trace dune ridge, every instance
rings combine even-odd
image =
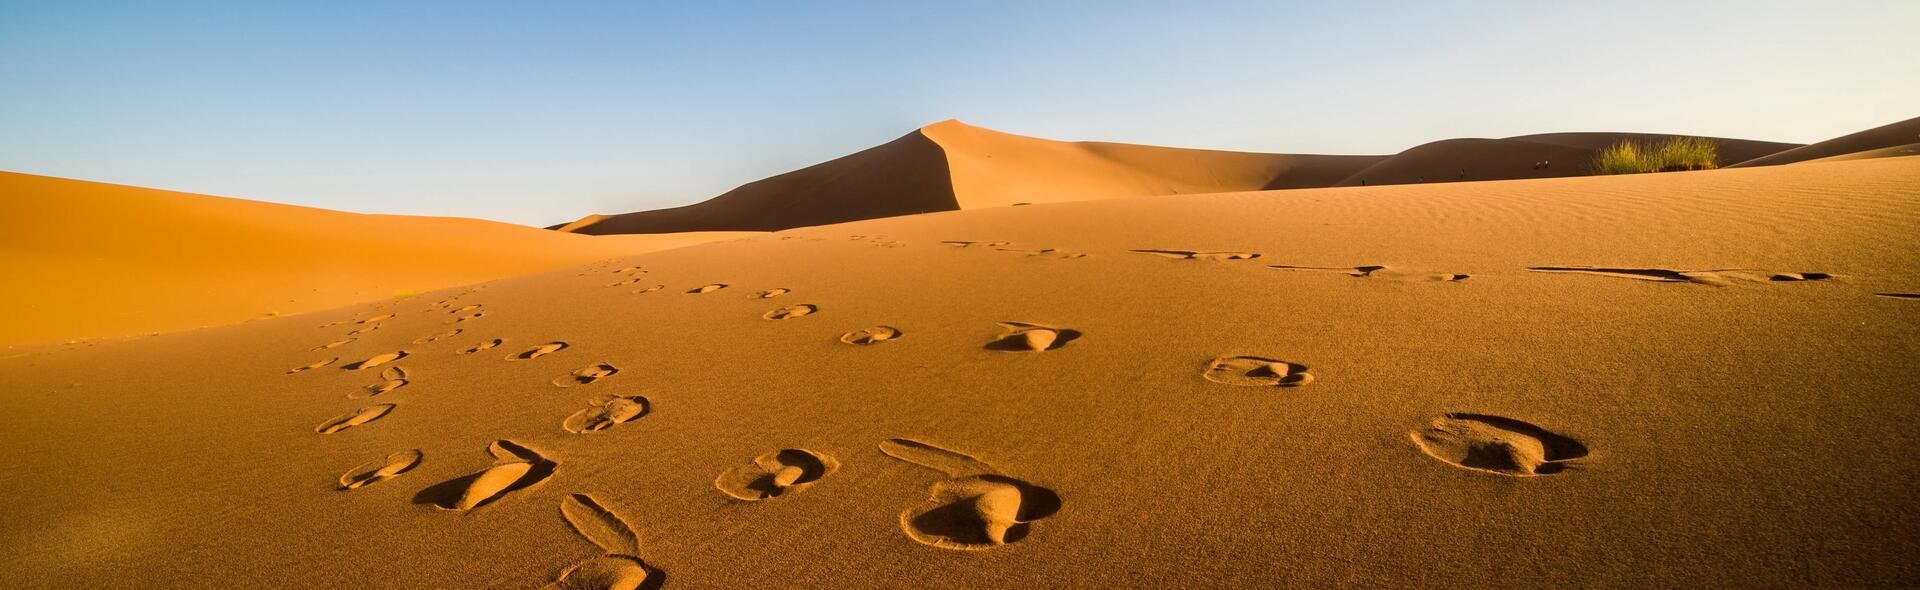
[[[548,229],[596,235],[721,230],[769,231],[920,213],[1087,200],[1301,188],[1562,177],[1588,175],[1590,162],[1600,149],[1622,140],[1657,141],[1679,136],[1635,133],[1553,133],[1501,139],[1450,139],[1417,146],[1394,155],[1323,155],[1238,152],[1101,142],[1066,142],[1020,136],[947,120],[922,127],[894,141],[827,162],[747,184],[709,200],[682,207],[611,215],[593,214]],[[1708,137],[1722,148],[1724,162],[1736,162],[1799,146],[1794,144]]]
[[[1909,119],[1827,140],[1742,161],[1729,167],[1749,167],[1788,164],[1903,146],[1920,142],[1920,117]],[[1896,152],[1885,156],[1905,155]]]

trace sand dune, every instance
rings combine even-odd
[[[1529,135],[1502,139],[1450,139],[1417,146],[1375,164],[1339,182],[1336,186],[1347,186],[1582,176],[1591,174],[1591,163],[1602,149],[1624,141],[1654,144],[1679,136],[1657,134],[1583,132]],[[1719,147],[1721,163],[1732,163],[1797,147],[1793,144],[1707,137]]]
[[[926,126],[889,143],[831,161],[748,184],[702,203],[677,208],[612,215],[591,215],[552,229],[587,234],[646,233],[711,230],[776,230],[920,213],[1049,202],[1330,185],[1377,160],[1379,156],[1332,156],[1246,153],[1093,142],[1060,142],[1001,133],[950,120]]]
[[[1920,142],[1920,118],[1914,118],[1871,129],[1740,162],[1730,167],[1748,167],[1786,164],[1902,146]]]
[[[1884,158],[1705,172],[1230,193],[996,207],[814,227],[613,259],[383,301],[147,338],[30,347],[1,358],[0,497],[0,575],[12,588],[95,587],[1104,587],[1900,587],[1920,582],[1911,561],[1920,532],[1911,386],[1920,381],[1920,158]],[[193,211],[240,209],[289,223],[248,235],[224,218],[192,222],[226,249],[344,240],[349,228],[500,236],[499,248],[567,249],[584,238],[453,221],[325,216],[225,201]],[[185,288],[174,262],[219,258],[181,246],[151,257],[128,246],[107,252],[157,267],[89,305],[117,305]],[[331,257],[395,271],[471,263],[472,250],[354,241]],[[87,237],[171,235],[105,217]],[[76,202],[132,203],[122,188],[87,185]],[[1135,186],[1185,187],[1185,174],[1128,172]],[[819,172],[821,186],[879,187]],[[940,130],[889,149],[925,150]],[[1023,171],[982,164],[975,174],[1017,176]],[[80,283],[45,286],[53,294],[96,288]]]
[[[1272,154],[1175,148],[1101,142],[1062,142],[1008,134],[950,120],[923,127],[892,142],[821,164],[744,185],[708,201],[676,208],[612,215],[595,214],[548,228],[566,232],[597,234],[680,232],[703,230],[777,230],[920,213],[1056,202],[1255,190],[1576,176],[1589,174],[1589,163],[1600,149],[1622,140],[1656,141],[1675,136],[1625,133],[1555,133],[1504,139],[1451,139],[1417,146],[1393,156]],[[1723,149],[1723,161],[1736,162],[1798,146],[1794,144],[1713,138]]]
[[[740,234],[637,236],[595,239],[479,220],[356,214],[218,197],[0,172],[0,192],[10,207],[0,222],[1,277],[0,306],[14,311],[0,331],[0,344],[143,334],[304,312],[499,278],[611,257],[734,237]]]

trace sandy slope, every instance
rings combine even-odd
[[[451,289],[409,299],[92,346],[49,346],[0,360],[0,471],[0,577],[14,587],[537,587],[559,576],[633,575],[641,562],[668,588],[821,587],[876,588],[1191,587],[1912,586],[1920,583],[1913,388],[1920,374],[1920,301],[1877,294],[1920,294],[1920,158],[1881,159],[1707,172],[1244,193],[991,208],[795,230]],[[356,342],[315,350],[388,313]],[[1006,545],[984,547],[988,521],[1000,523]],[[883,324],[900,337],[868,342]]]
[[[1912,144],[1920,140],[1920,117],[1882,126],[1741,162],[1730,167],[1747,167],[1786,164]]]
[[[392,297],[398,293],[425,291],[735,235],[635,236],[601,240],[479,220],[359,214],[107,184],[0,172],[0,198],[8,204],[0,228],[0,305],[12,313],[0,330],[0,345],[86,337],[114,337],[229,323],[274,314],[291,314]]]
[[[677,208],[612,215],[592,215],[552,229],[589,234],[640,233],[703,230],[774,230],[910,214],[1034,203],[1317,186],[1327,186],[1382,158],[1378,156],[1336,156],[1246,153],[1095,142],[1063,142],[1006,134],[950,120],[926,126],[891,142],[824,163],[750,183],[704,202]]]

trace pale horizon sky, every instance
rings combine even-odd
[[[134,185],[360,212],[476,217],[531,225],[698,202],[744,183],[861,150],[946,118],[1027,136],[1265,152],[1385,154],[1434,140],[1565,131],[1628,131],[1674,133],[1807,143],[1920,116],[1920,71],[1910,59],[1920,3],[1910,0],[1801,2],[1409,3],[1224,3],[1202,8],[1165,3],[1012,3],[943,7],[844,3],[678,7],[619,3],[370,2],[229,4],[208,2],[0,2],[0,170]]]

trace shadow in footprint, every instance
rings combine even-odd
[[[1570,462],[1588,455],[1588,448],[1577,440],[1520,420],[1498,416],[1467,413],[1450,413],[1430,421],[1428,426],[1410,433],[1413,442],[1428,455],[1452,465],[1472,470],[1511,476],[1532,476],[1558,474],[1568,468]]]
[[[1266,357],[1244,356],[1227,356],[1213,359],[1203,373],[1203,377],[1212,382],[1238,386],[1264,386],[1297,387],[1311,383],[1313,379],[1306,365]]]
[[[1060,497],[1050,490],[999,473],[997,469],[973,456],[911,439],[891,439],[880,443],[879,449],[888,456],[944,473],[950,478],[932,485],[927,501],[902,511],[900,522],[904,533],[917,542],[941,548],[961,550],[980,550],[1023,540],[1031,534],[1033,522],[1055,514],[1062,505]]]
[[[840,342],[857,345],[870,345],[893,340],[900,337],[904,334],[899,330],[889,326],[876,326],[868,328],[849,332],[840,336]]]
[[[337,416],[326,421],[315,428],[315,432],[322,434],[331,434],[376,420],[384,416],[397,406],[393,404],[378,404],[365,407]]]
[[[405,473],[417,466],[423,460],[423,454],[418,448],[393,453],[383,458],[370,461],[357,466],[340,476],[338,480],[339,489],[343,491],[352,490],[378,483]]]
[[[587,408],[577,411],[563,420],[562,426],[564,430],[577,434],[596,432],[643,417],[650,412],[650,403],[646,398],[639,396],[616,396],[608,394],[596,397]]]
[[[507,356],[504,360],[513,361],[532,360],[564,349],[568,347],[568,343],[561,341],[556,341],[536,346],[521,352]]]
[[[1189,260],[1242,260],[1259,258],[1261,254],[1252,252],[1214,252],[1156,249],[1135,249],[1130,252],[1154,255],[1167,258]]]
[[[989,350],[1008,352],[1038,352],[1058,349],[1081,336],[1080,331],[1037,324],[1021,322],[999,322],[1000,326],[1007,331],[983,347]]]
[[[757,456],[751,463],[734,467],[722,472],[714,482],[715,488],[733,498],[746,501],[756,501],[802,491],[839,468],[839,462],[829,455],[805,449],[784,449]]]
[[[398,351],[374,356],[364,360],[346,364],[341,367],[344,370],[358,371],[376,367],[404,358],[409,355],[408,351],[402,350]]]
[[[494,339],[479,343],[466,349],[461,350],[456,354],[470,354],[494,348],[504,343],[504,339]]]
[[[420,491],[413,499],[414,504],[429,504],[444,510],[465,511],[490,504],[510,493],[533,486],[547,479],[557,469],[558,463],[547,459],[531,449],[508,440],[502,439],[490,445],[488,450],[496,459],[495,464],[485,470],[434,485]]]
[[[1270,268],[1281,270],[1306,271],[1319,271],[1336,272],[1359,278],[1373,278],[1415,282],[1456,282],[1471,278],[1466,274],[1401,270],[1383,265],[1367,265],[1352,267],[1324,267],[1281,265],[1269,265]]]
[[[600,363],[575,370],[568,374],[554,379],[551,383],[558,387],[568,387],[592,384],[601,379],[615,375],[619,372],[618,368],[606,363]]]
[[[588,495],[575,493],[561,501],[561,514],[575,532],[607,553],[569,566],[544,588],[562,590],[631,590],[657,588],[665,584],[665,575],[639,558],[639,537],[627,521]]]
[[[334,357],[307,365],[293,368],[286,371],[287,374],[292,374],[304,372],[330,365],[339,360],[338,357]]]
[[[817,306],[809,304],[802,304],[778,308],[763,314],[763,319],[774,320],[780,320],[801,318],[812,314],[818,311]]]
[[[1055,492],[1011,477],[989,474],[944,481],[934,484],[929,501],[902,513],[902,528],[917,542],[943,548],[969,550],[985,549],[1023,540],[1031,534],[1033,522],[1051,516],[1061,508],[1061,500]]]

